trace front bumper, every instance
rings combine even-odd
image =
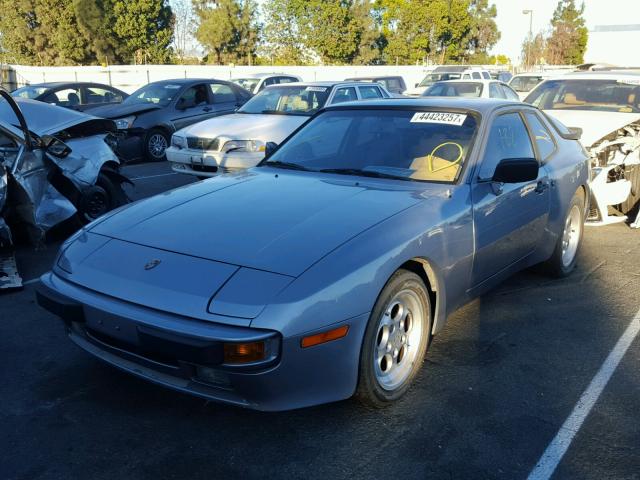
[[[125,162],[137,160],[144,158],[144,138],[146,133],[144,129],[137,129],[124,130],[118,130],[117,135],[116,133],[117,143],[116,152],[121,161]]]
[[[256,166],[264,157],[264,152],[232,152],[226,153],[211,151],[201,151],[189,149],[180,149],[172,146],[166,150],[167,159],[171,164],[173,170],[179,173],[210,177],[220,173],[232,172],[249,168]]]
[[[220,402],[266,411],[285,410],[345,399],[351,396],[355,390],[361,340],[368,316],[364,315],[331,326],[350,325],[349,334],[342,339],[306,349],[300,347],[302,337],[315,332],[285,338],[278,332],[252,328],[230,326],[169,314],[108,297],[71,283],[50,272],[42,276],[37,289],[37,301],[43,307],[61,318],[71,340],[90,354],[127,372],[172,389]],[[257,365],[225,365],[220,362],[220,349],[223,342],[252,341],[267,338],[277,346],[275,354],[268,363]]]

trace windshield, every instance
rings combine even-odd
[[[468,155],[477,125],[473,115],[465,113],[426,111],[364,109],[360,110],[336,110],[324,112],[308,123],[261,165],[300,170],[407,180],[443,182],[452,182],[456,180]]]
[[[182,86],[178,84],[163,83],[161,84],[149,84],[137,90],[121,103],[128,105],[150,103],[163,106],[167,106],[180,91]]]
[[[422,87],[429,86],[438,81],[455,80],[461,79],[462,75],[461,73],[435,73],[427,75],[420,83],[419,86]]]
[[[640,113],[640,80],[633,79],[605,80],[561,80],[548,80],[543,83],[524,100],[544,110],[578,110],[601,111],[628,113]]]
[[[427,91],[423,92],[423,96],[431,96],[480,97],[482,93],[483,87],[482,83],[476,82],[442,82],[433,84]]]
[[[246,103],[243,107],[238,110],[238,113],[266,114],[303,115],[310,116],[318,110],[323,107],[329,95],[330,87],[314,86],[303,86],[287,86],[269,87],[259,93]]]
[[[14,97],[17,97],[30,99],[34,99],[38,97],[51,89],[49,87],[35,86],[26,86],[15,90],[10,94]]]
[[[529,92],[542,81],[542,76],[516,76],[518,77],[513,77],[509,84],[511,88],[518,92]]]
[[[255,89],[260,80],[255,78],[239,78],[235,79],[230,80],[245,89],[251,92]]]

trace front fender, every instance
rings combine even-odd
[[[438,296],[434,331],[441,329],[448,313],[465,301],[473,255],[472,221],[468,186],[462,185],[451,197],[429,198],[367,230],[336,249],[306,271],[286,288],[250,325],[255,327],[276,329],[286,336],[316,330],[350,318],[358,318],[371,311],[381,291],[393,273],[408,261],[417,258],[428,263],[437,284],[432,286]]]

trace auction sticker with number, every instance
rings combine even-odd
[[[328,88],[324,87],[318,87],[310,86],[305,88],[306,91],[322,92],[326,92]]]
[[[447,124],[461,126],[467,118],[466,114],[453,113],[447,112],[416,112],[410,121],[412,123],[430,123]]]

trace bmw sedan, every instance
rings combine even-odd
[[[201,122],[176,132],[172,137],[171,145],[165,153],[175,172],[195,175],[202,178],[256,166],[264,157],[267,142],[279,143],[305,122],[322,107],[343,102],[376,98],[390,98],[391,94],[381,85],[359,82],[328,82],[292,83],[267,87],[251,99],[234,114]]]
[[[421,369],[431,337],[442,330],[450,313],[519,270],[538,263],[556,277],[571,273],[580,250],[588,191],[588,158],[574,135],[559,127],[534,107],[520,103],[487,99],[434,98],[347,103],[323,108],[256,167],[194,184],[134,204],[95,221],[64,243],[51,271],[42,276],[38,291],[38,303],[62,318],[69,338],[92,355],[131,374],[174,389],[221,402],[263,410],[285,410],[345,399],[354,395],[367,404],[381,407],[401,398]]]

